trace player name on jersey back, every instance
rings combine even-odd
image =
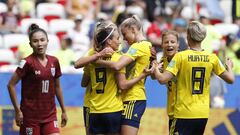
[[[209,55],[188,55],[188,61],[191,62],[209,62]]]

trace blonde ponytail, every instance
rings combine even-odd
[[[128,18],[122,22],[123,23],[119,26],[122,28],[124,28],[129,27],[127,28],[134,26],[140,31],[142,30],[142,24],[140,18],[136,15],[131,16],[133,17]]]

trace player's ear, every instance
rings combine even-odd
[[[112,40],[111,39],[107,39],[106,42],[109,46],[110,45],[112,44]]]

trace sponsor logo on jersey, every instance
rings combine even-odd
[[[41,71],[39,70],[35,70],[35,75],[40,75],[41,73]]]
[[[136,54],[137,50],[134,48],[130,48],[130,51],[129,49],[128,54],[132,55]]]

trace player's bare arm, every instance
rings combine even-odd
[[[170,72],[165,70],[162,72],[158,69],[162,69],[162,63],[158,63],[155,61],[152,62],[153,69],[154,67],[153,73],[155,77],[159,82],[161,84],[165,84],[169,82],[167,81],[169,81],[175,76]]]
[[[96,64],[99,64],[105,67],[113,69],[118,71],[133,61],[134,60],[127,56],[121,56],[121,57],[118,62],[115,62],[103,60],[98,60],[97,59]]]
[[[7,86],[8,88],[9,93],[12,103],[14,107],[15,113],[15,117],[16,125],[19,126],[23,123],[23,115],[18,104],[18,100],[16,95],[16,91],[15,87],[17,83],[18,83],[21,78],[16,74],[18,73],[14,73]]]
[[[83,57],[79,58],[74,64],[74,66],[76,69],[81,68],[86,65],[102,57],[112,56],[111,55],[115,52],[109,47],[104,48],[102,51],[99,52],[96,52],[92,55],[91,56]]]
[[[67,126],[66,125],[68,120],[65,107],[64,104],[63,96],[62,93],[62,89],[60,84],[60,80],[58,77],[56,80],[56,95],[61,108],[62,113],[61,118],[61,127]]]
[[[125,73],[116,73],[116,77],[118,86],[121,90],[127,90],[129,89],[135,84],[146,77],[147,76],[151,74],[153,69],[148,69],[148,67],[146,67],[142,73],[138,76],[130,80],[127,80],[126,77]]]

